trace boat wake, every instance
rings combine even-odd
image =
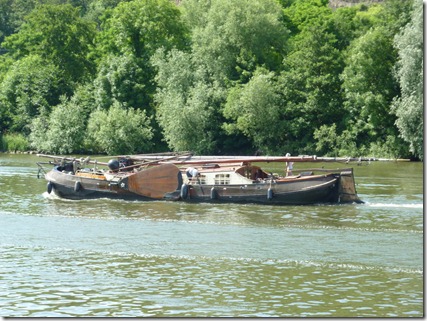
[[[419,209],[423,209],[423,204],[421,203],[401,203],[403,204],[395,203],[396,204],[390,203],[366,203],[364,204],[370,207],[381,208],[408,208]]]
[[[42,193],[42,195],[44,199],[57,200],[64,200],[64,199],[54,193],[53,192],[49,194],[46,190],[45,192]]]

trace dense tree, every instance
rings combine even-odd
[[[396,129],[393,125],[395,120],[390,113],[390,105],[392,100],[398,93],[398,88],[396,82],[392,76],[392,71],[395,59],[395,52],[392,42],[392,36],[385,28],[379,27],[369,31],[363,36],[354,41],[348,53],[346,67],[342,75],[346,100],[344,105],[348,113],[347,125],[350,129],[354,140],[359,142],[359,147],[369,149],[371,143],[379,140],[386,141],[388,135],[397,135]]]
[[[18,32],[6,38],[3,45],[15,59],[20,59],[28,55],[35,54],[61,68],[63,78],[72,83],[78,82],[83,80],[92,74],[93,70],[93,66],[87,58],[94,35],[95,30],[93,24],[80,18],[78,10],[70,5],[40,5],[35,8],[27,17],[25,22],[21,26]]]
[[[136,57],[131,54],[125,54],[120,56],[109,56],[104,58],[100,64],[98,73],[94,83],[95,90],[94,93],[98,107],[107,109],[111,106],[112,102],[116,100],[131,107],[147,107],[150,103],[150,98],[145,87],[147,79],[143,68],[139,66]]]
[[[218,0],[211,2],[210,8],[206,8],[206,4],[201,4],[202,8],[207,10],[203,17],[203,24],[198,23],[192,30],[192,37],[193,43],[192,48],[195,59],[202,62],[214,80],[227,84],[228,81],[240,80],[246,83],[258,65],[263,65],[272,70],[279,70],[287,38],[287,31],[283,24],[281,9],[275,1],[268,0],[260,1],[240,0],[236,1]],[[195,0],[184,2],[184,6],[196,3],[201,3]]]
[[[102,25],[102,29],[98,38],[97,45],[101,55],[116,55],[131,54],[139,58],[144,58],[146,61],[158,48],[162,47],[166,49],[170,49],[176,47],[182,47],[185,43],[185,39],[186,31],[180,19],[180,12],[174,3],[168,0],[135,0],[130,2],[124,1],[119,3],[106,18]]]
[[[13,33],[15,28],[14,27],[10,17],[12,12],[11,7],[13,0],[0,0],[0,44],[4,39],[4,37],[9,35]]]
[[[284,121],[285,130],[283,134],[286,139],[286,148],[292,152],[307,153],[312,152],[314,143],[313,134],[315,130],[321,126],[341,122],[343,115],[341,85],[339,74],[343,67],[343,62],[340,52],[335,46],[337,41],[334,35],[326,31],[320,26],[309,26],[293,39],[293,50],[284,60],[284,70],[279,80],[284,98]]]
[[[113,103],[119,103],[123,108],[144,110],[150,122],[150,127],[157,142],[154,150],[161,148],[168,148],[161,142],[162,138],[158,124],[154,116],[155,112],[153,101],[153,97],[155,90],[155,85],[154,81],[155,71],[152,65],[151,58],[157,49],[161,48],[166,51],[176,48],[183,48],[187,40],[187,32],[180,18],[180,11],[173,2],[166,0],[136,0],[127,2],[121,2],[113,9],[106,12],[102,19],[101,30],[97,38],[97,48],[95,52],[98,63],[98,71],[94,81],[94,95],[97,107],[108,110]],[[154,144],[140,144],[147,149]]]
[[[385,0],[382,7],[379,11],[378,18],[379,20],[377,24],[388,29],[392,34],[396,34],[400,32],[401,28],[402,28],[410,21],[413,4],[420,0]]]
[[[291,153],[394,157],[423,156],[422,83],[423,56],[420,15],[411,19],[411,6],[415,0],[387,0],[331,10],[327,0],[214,0],[210,1],[184,0],[178,2],[161,0],[0,0],[0,123],[3,148],[25,148],[27,137],[35,149],[56,153],[88,152],[123,153],[172,150],[192,150],[198,153],[254,153],[255,149],[274,154]],[[418,12],[422,12],[420,3],[416,3]]]
[[[34,8],[37,2],[30,0],[0,0],[0,44],[4,39],[4,38],[16,32],[21,24],[23,23],[24,17],[30,13]]]
[[[132,108],[126,109],[118,102],[114,102],[109,111],[101,110],[97,110],[92,113],[88,122],[87,135],[87,148],[96,153],[105,153],[113,155],[141,153],[150,148],[152,144],[152,132],[149,119],[144,112],[146,111],[136,110]]]
[[[111,13],[111,9],[115,8],[119,3],[124,0],[81,0],[85,2],[84,9],[82,13],[83,17],[88,20],[95,23],[99,28],[106,17]]]
[[[225,107],[223,112],[226,117],[235,121],[224,125],[227,132],[232,133],[236,131],[240,131],[252,140],[256,149],[262,149],[264,152],[283,153],[281,136],[283,132],[283,123],[281,115],[282,98],[279,92],[272,72],[269,73],[265,70],[258,70],[247,84],[235,87],[230,90]]]
[[[155,74],[150,62],[150,58],[159,47],[169,50],[175,47],[180,48],[185,43],[186,31],[183,24],[180,20],[180,13],[177,7],[169,0],[136,0],[129,2],[121,2],[106,18],[102,26],[102,30],[98,37],[97,48],[100,62],[97,79],[95,81],[97,92],[98,101],[103,108],[108,108],[112,101],[116,100],[129,107],[144,109],[150,114],[154,114],[151,104],[155,88],[153,80]]]
[[[397,116],[396,124],[400,131],[401,137],[410,144],[410,150],[418,157],[423,158],[424,150],[423,141],[423,111],[424,113],[423,104],[423,56],[424,52],[423,47],[423,9],[421,1],[415,1],[411,20],[405,27],[400,34],[396,36],[394,42],[395,46],[398,50],[397,76],[401,90],[401,97],[397,97],[393,103],[394,111]]]
[[[59,102],[59,96],[62,90],[61,76],[61,72],[58,67],[36,55],[30,55],[15,62],[10,68],[0,85],[0,122],[3,128],[7,128],[12,131],[23,132],[29,134],[29,129],[27,126],[33,118],[40,114],[48,114],[53,106]]]
[[[170,55],[158,54],[153,61],[158,70],[157,83],[159,87],[156,97],[158,121],[163,130],[165,138],[171,148],[178,150],[193,150],[197,152],[210,153],[225,149],[229,144],[223,137],[227,136],[222,129],[223,120],[222,109],[227,98],[227,90],[238,83],[247,83],[259,64],[273,70],[279,69],[288,33],[282,23],[282,16],[280,8],[275,1],[252,1],[242,0],[230,2],[225,0],[218,0],[210,4],[187,0],[183,3],[185,20],[189,26],[193,20],[194,25],[191,31],[192,46],[190,52],[172,51]],[[230,137],[242,138],[241,134],[234,134]],[[190,12],[200,13],[191,15]]]
[[[58,154],[69,154],[77,151],[81,151],[83,146],[83,142],[86,136],[86,127],[85,114],[83,109],[83,105],[79,105],[68,101],[64,95],[63,97],[63,101],[58,105],[54,107],[48,118],[45,115],[41,115],[32,122],[32,131],[30,137],[32,145],[35,149]]]
[[[55,106],[50,114],[42,113],[37,117],[32,120],[30,125],[31,131],[29,138],[32,148],[41,151],[52,153],[66,154],[74,152],[83,152],[88,150],[85,145],[86,131],[89,116],[93,110],[95,105],[94,99],[92,94],[93,90],[92,86],[88,85],[80,85],[77,89],[73,97],[69,99],[65,96],[61,96],[61,101],[59,105]]]
[[[362,119],[367,120],[377,130],[381,127],[385,127],[390,128],[389,108],[389,103],[393,97],[397,94],[397,87],[391,73],[393,66],[395,56],[395,52],[392,46],[391,35],[387,35],[387,31],[381,28],[377,28],[370,31],[355,41],[350,49],[347,59],[347,63],[343,75],[344,85],[348,107],[353,116],[356,114],[360,115]]]
[[[329,31],[335,35],[337,40],[337,48],[342,51],[346,49],[353,40],[362,34],[365,33],[371,24],[368,22],[361,22],[358,16],[360,12],[360,7],[356,6],[352,7],[344,7],[339,9],[332,12],[330,19],[330,24]]]
[[[172,50],[169,54],[165,55],[164,51],[159,51],[153,58],[153,64],[159,69],[156,78],[159,89],[156,95],[157,111],[157,118],[163,130],[164,136],[171,149],[178,150],[190,150],[198,152],[213,152],[215,147],[214,126],[221,126],[215,122],[218,112],[218,102],[225,99],[224,90],[216,84],[207,82],[205,69],[201,68],[193,59],[191,54],[176,50]]]
[[[317,25],[321,25],[325,23],[325,19],[329,19],[332,14],[332,10],[327,7],[328,0],[296,0],[289,7],[285,8],[284,12],[287,19],[286,19],[290,24],[290,29],[294,35],[310,26]]]

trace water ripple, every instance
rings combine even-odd
[[[361,269],[353,267],[336,265],[328,266],[311,262],[297,262],[219,258],[209,258],[193,256],[172,256],[136,255],[132,253],[86,251],[55,248],[1,246],[1,252],[14,260],[16,267],[27,273],[35,282],[29,283],[17,278],[0,268],[0,277],[9,285],[8,292],[13,294],[2,296],[1,302],[8,308],[0,310],[7,316],[57,317],[80,316],[124,317],[129,316],[177,317],[206,316],[252,317],[265,316],[273,317],[318,316],[353,316],[356,312],[360,316],[392,316],[400,311],[417,311],[422,305],[422,299],[403,300],[400,304],[399,299],[422,290],[422,275],[404,271],[391,271],[380,269]]]
[[[306,206],[263,206],[251,204],[190,204],[158,201],[152,202],[130,202],[106,199],[74,201],[65,200],[46,194],[46,181],[36,178],[38,157],[19,155],[0,155],[0,316],[13,317],[370,317],[422,317],[424,309],[424,228],[422,163],[388,164],[373,163],[368,166],[359,166],[354,169],[358,191],[365,204]]]

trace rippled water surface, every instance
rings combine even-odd
[[[166,202],[137,202],[101,200],[72,201],[55,198],[46,194],[46,181],[37,178],[37,157],[28,155],[0,155],[0,317],[68,317],[73,316],[100,317],[206,317],[419,317],[423,316],[423,165],[419,163],[372,163],[354,167],[358,194],[367,203],[356,205],[286,206],[189,204]],[[346,166],[335,163],[322,165],[334,168]],[[270,165],[273,172],[283,170],[277,165]]]

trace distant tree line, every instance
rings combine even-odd
[[[314,154],[332,156],[362,156],[423,158],[423,4],[421,0],[387,0],[377,3],[332,9],[326,0],[184,0],[177,2],[169,0],[0,0],[0,150],[29,149],[55,154],[88,153],[124,154],[190,150],[200,154],[253,154],[256,150],[266,154]]]

